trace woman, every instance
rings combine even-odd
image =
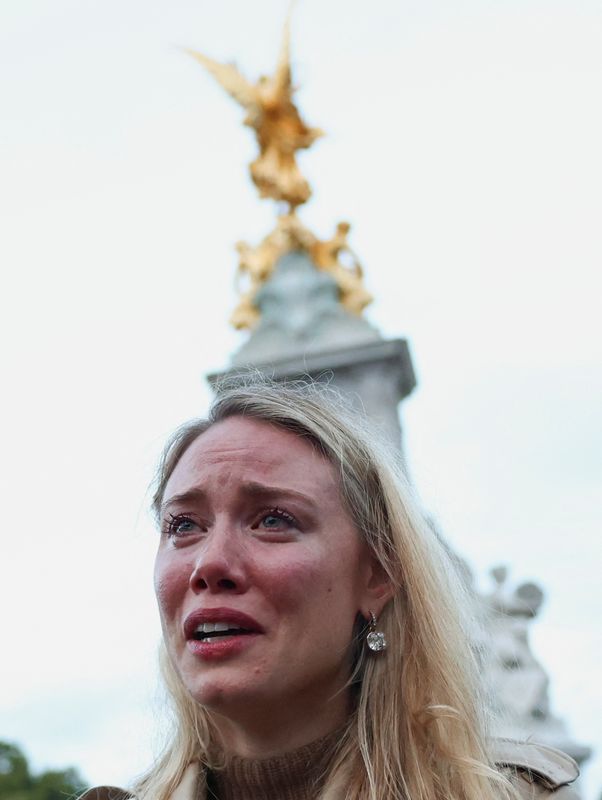
[[[478,686],[478,661],[466,635],[472,626],[469,603],[446,550],[417,512],[400,468],[370,429],[331,391],[308,384],[283,385],[262,383],[221,390],[206,420],[194,421],[181,428],[167,445],[159,470],[154,506],[161,532],[155,568],[155,584],[163,631],[162,670],[175,710],[175,729],[166,751],[133,791],[140,800],[190,800],[216,796],[220,800],[386,800],[479,800],[553,795],[560,800],[574,796],[567,784],[577,776],[574,762],[555,750],[506,742],[491,746],[485,736],[483,700]]]

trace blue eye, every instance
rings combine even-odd
[[[185,515],[176,515],[176,516],[169,514],[170,519],[166,521],[164,532],[169,537],[173,537],[184,536],[191,533],[196,529],[198,529],[198,523]]]
[[[284,531],[298,527],[298,523],[295,517],[282,509],[274,508],[262,514],[254,528],[261,527],[266,530]]]

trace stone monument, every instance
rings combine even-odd
[[[296,211],[312,194],[295,161],[296,150],[309,147],[322,132],[306,125],[293,101],[289,52],[289,24],[287,20],[280,55],[274,75],[251,83],[232,64],[223,65],[197,52],[189,51],[246,110],[245,124],[254,130],[261,153],[249,168],[260,195],[277,201],[276,227],[256,246],[238,242],[240,299],[231,321],[236,328],[249,330],[249,338],[232,357],[229,369],[207,377],[215,389],[223,376],[231,378],[250,370],[263,372],[276,379],[304,377],[329,380],[349,395],[356,405],[375,421],[391,441],[401,448],[402,436],[398,406],[417,384],[407,343],[404,339],[386,340],[361,314],[372,299],[363,285],[363,270],[348,243],[349,225],[341,221],[330,239],[321,241],[302,222]],[[476,612],[483,619],[483,667],[490,686],[495,715],[494,734],[519,739],[531,737],[565,750],[581,763],[589,757],[590,749],[571,740],[564,723],[550,711],[547,675],[529,647],[529,626],[543,601],[543,591],[532,583],[510,589],[505,568],[491,570],[496,586],[490,594],[479,595],[475,590]],[[472,583],[470,570],[459,556],[453,554],[463,567],[467,582]]]
[[[309,147],[322,132],[304,123],[293,101],[289,48],[289,23],[287,19],[280,53],[274,74],[251,84],[233,64],[221,64],[196,51],[189,51],[246,110],[245,124],[254,130],[261,153],[250,167],[251,177],[261,196],[277,201],[276,227],[256,246],[238,242],[239,263],[237,279],[241,296],[230,321],[237,328],[251,331],[248,340],[233,356],[228,371],[208,377],[213,386],[224,375],[235,375],[251,368],[260,370],[279,380],[302,376],[328,380],[350,395],[354,403],[374,419],[391,441],[402,444],[398,405],[415,387],[415,377],[406,340],[386,340],[361,314],[372,299],[363,285],[363,270],[348,243],[349,224],[341,221],[330,239],[320,240],[302,222],[296,210],[311,197],[311,189],[299,170],[295,157],[296,150]]]

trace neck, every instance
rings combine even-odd
[[[324,737],[342,726],[349,715],[349,699],[347,694],[341,693],[321,704],[305,708],[302,702],[293,706],[283,703],[273,702],[267,715],[264,709],[250,709],[244,716],[239,714],[235,718],[219,713],[213,713],[212,718],[219,735],[221,747],[228,756],[236,756],[248,759],[268,759],[288,753]]]
[[[328,735],[283,755],[269,758],[257,759],[231,757],[222,768],[207,771],[207,796],[227,800],[240,800],[240,798],[262,798],[262,800],[314,800],[320,794],[330,768],[333,755],[344,731],[336,730]]]

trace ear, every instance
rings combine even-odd
[[[364,618],[369,619],[371,611],[378,617],[381,613],[383,609],[395,593],[395,589],[388,575],[382,565],[377,560],[373,554],[370,554],[365,565],[364,581],[362,602],[360,608],[360,612]]]

